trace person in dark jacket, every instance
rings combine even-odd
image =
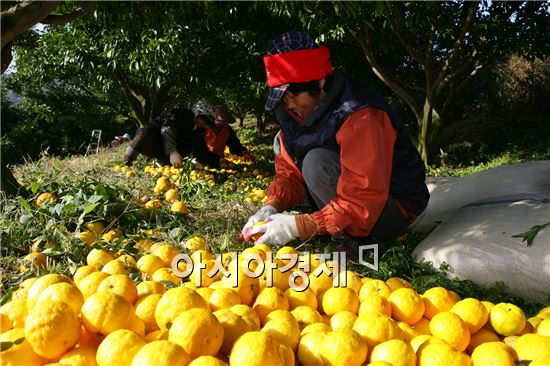
[[[298,238],[303,241],[317,235],[331,235],[334,241],[356,244],[390,239],[403,232],[426,207],[430,195],[425,183],[425,168],[418,152],[412,143],[399,116],[389,104],[364,85],[333,72],[328,48],[318,45],[306,33],[294,31],[285,33],[271,41],[268,53],[264,58],[268,84],[271,88],[265,109],[273,110],[280,126],[274,145],[276,174],[268,190],[268,198],[264,206],[251,216],[241,232],[246,240],[259,233],[264,233],[255,242],[282,245]],[[315,205],[312,213],[293,215],[281,212],[302,204],[308,198]],[[254,226],[258,221],[268,221],[262,225]]]
[[[123,161],[130,166],[140,153],[150,158],[156,159],[160,164],[173,166],[179,168],[182,164],[182,158],[189,156],[197,166],[208,165],[217,169],[224,160],[224,153],[225,145],[229,147],[231,153],[242,156],[249,156],[248,151],[243,147],[235,133],[228,124],[235,120],[225,106],[213,106],[205,101],[199,101],[191,110],[183,108],[176,108],[153,119],[143,128],[138,129],[134,138],[125,152]]]

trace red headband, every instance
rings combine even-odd
[[[327,47],[321,46],[320,48],[308,49],[282,53],[274,55],[267,55],[263,58],[266,69],[267,79],[267,86],[274,87],[289,83],[301,83],[315,80],[319,80],[332,73],[332,66],[330,60],[330,52]]]

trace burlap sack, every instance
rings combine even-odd
[[[514,293],[524,298],[535,301],[544,301],[550,293],[550,226],[539,232],[530,247],[520,238],[512,238],[517,234],[523,233],[536,225],[541,225],[550,222],[550,195],[536,194],[520,194],[496,197],[470,204],[456,211],[452,217],[440,225],[414,250],[413,254],[417,260],[431,261],[436,269],[445,261],[450,267],[449,276],[461,279],[467,279],[479,284],[493,284],[498,281],[502,282]]]
[[[452,177],[428,178],[427,183],[431,195],[427,208],[417,219],[411,227],[412,231],[427,232],[439,224],[448,220],[456,210],[472,202],[497,196],[521,193],[538,193],[550,195],[550,160],[511,165],[507,165],[491,169],[460,178]]]

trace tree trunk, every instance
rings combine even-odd
[[[422,159],[427,167],[432,161],[437,150],[437,143],[441,126],[443,122],[439,114],[430,103],[428,99],[426,99],[423,112],[422,117],[418,122],[418,143],[417,147]]]

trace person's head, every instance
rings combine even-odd
[[[270,41],[268,52],[264,59],[264,64],[266,68],[267,85],[271,88],[265,106],[266,110],[271,110],[282,100],[287,108],[298,114],[311,110],[324,96],[324,88],[326,81],[326,77],[332,75],[332,67],[328,48],[316,44],[313,38],[301,31],[291,31],[282,34]]]
[[[216,111],[213,105],[209,102],[205,100],[199,100],[191,109],[195,118],[195,125],[200,128],[205,128],[213,126],[215,122],[216,115]]]
[[[217,105],[213,108],[215,108],[215,122],[216,126],[220,128],[228,124],[231,124],[235,122],[235,119],[231,113],[226,105]]]

